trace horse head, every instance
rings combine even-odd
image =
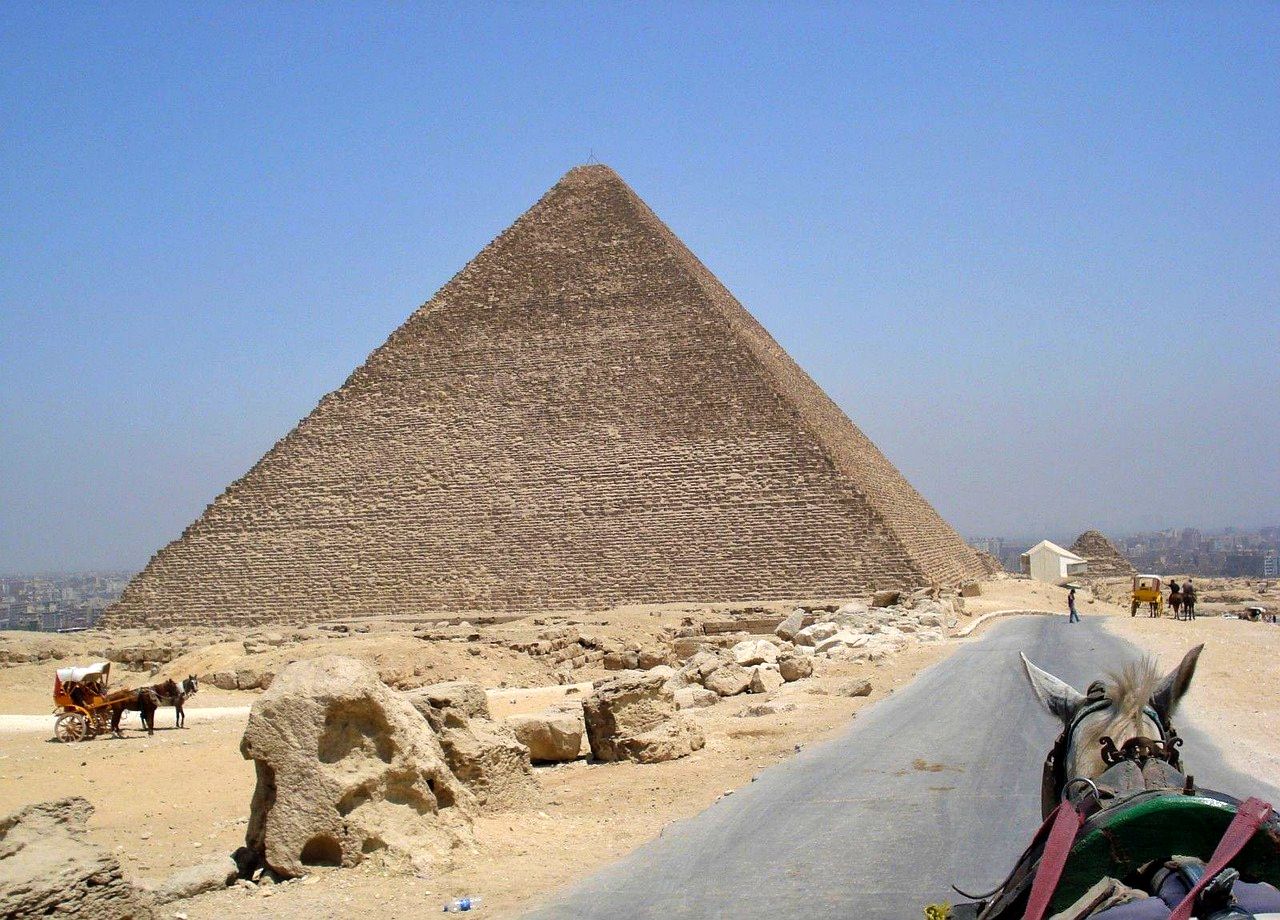
[[[182,683],[182,690],[185,696],[190,696],[198,692],[199,687],[197,678],[193,675],[189,675]]]
[[[1045,806],[1060,797],[1065,784],[1077,779],[1095,780],[1120,759],[1147,756],[1161,756],[1176,764],[1174,745],[1178,743],[1170,718],[1189,687],[1203,644],[1190,650],[1175,669],[1161,678],[1152,659],[1147,658],[1127,664],[1124,668],[1090,684],[1084,694],[1022,657],[1024,668],[1033,691],[1046,709],[1062,723],[1063,731],[1052,755],[1054,774],[1050,791],[1050,773],[1046,770]]]

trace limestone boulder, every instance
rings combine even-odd
[[[490,810],[507,810],[531,805],[541,801],[540,790],[532,771],[530,751],[508,726],[482,719],[471,719],[464,725],[447,725],[439,734],[447,762],[452,773],[465,784],[480,805]]]
[[[237,674],[234,672],[224,671],[205,675],[200,678],[201,681],[223,690],[234,690],[239,689]]]
[[[586,727],[580,706],[577,711],[549,711],[541,713],[509,716],[505,721],[520,741],[528,748],[531,759],[536,762],[561,762],[575,760],[580,756]]]
[[[776,663],[778,652],[777,646],[766,640],[745,640],[734,645],[730,651],[733,658],[736,663],[745,667],[755,665]]]
[[[354,659],[332,656],[295,662],[279,673],[268,691],[253,706],[241,744],[241,755],[254,761],[257,777],[246,838],[246,863],[264,866],[284,877],[300,876],[314,866],[354,866],[373,852],[423,870],[455,846],[470,840],[470,825],[477,801],[451,770],[437,733],[409,701],[383,684],[371,667]]]
[[[715,705],[721,698],[719,694],[714,691],[701,687],[685,687],[675,691],[673,695],[677,708],[683,710],[688,709],[703,708]]]
[[[52,916],[93,918],[97,920],[152,920],[154,898],[125,879],[119,861],[109,851],[89,841],[86,824],[95,809],[85,798],[74,797],[29,805],[0,819],[0,917],[16,918]]]
[[[837,695],[852,697],[864,697],[870,695],[873,688],[871,682],[865,679],[857,679],[845,683],[836,690]]]
[[[238,875],[237,863],[231,857],[222,856],[204,863],[181,870],[173,874],[158,886],[154,892],[155,901],[160,904],[182,899],[190,898],[202,893],[227,887],[235,883]]]
[[[855,649],[868,645],[869,637],[865,634],[846,632],[839,632],[834,635],[820,642],[815,648],[815,653],[829,655],[834,651],[844,649]]]
[[[645,763],[665,761],[685,756],[703,747],[705,740],[700,727],[678,714],[671,691],[667,690],[661,678],[641,674],[614,677],[599,684],[583,705],[588,737],[594,758],[603,761],[630,760]]]
[[[754,694],[769,693],[783,686],[784,680],[776,665],[760,665],[752,668],[752,677],[749,691]]]
[[[782,655],[778,661],[779,672],[785,682],[791,682],[811,677],[815,668],[811,657],[800,655]]]
[[[797,608],[775,628],[775,635],[786,641],[793,641],[796,635],[803,627],[806,613],[803,608]]]
[[[871,607],[876,608],[883,608],[897,605],[902,596],[902,591],[898,590],[883,590],[875,593],[872,599]]]
[[[484,688],[478,684],[467,681],[447,681],[424,686],[408,692],[407,697],[421,712],[421,705],[425,703],[438,710],[451,709],[468,719],[491,719],[487,697]]]
[[[831,622],[820,622],[800,630],[795,636],[794,643],[798,645],[813,647],[837,634],[840,630],[836,624]]]
[[[861,601],[852,601],[843,605],[836,610],[834,616],[837,619],[844,617],[867,614],[869,610],[868,605]]]
[[[736,695],[745,692],[750,686],[753,672],[735,663],[728,663],[716,669],[704,678],[703,685],[706,689],[714,691],[720,696],[724,697]]]
[[[687,676],[691,683],[703,683],[710,674],[730,663],[730,658],[718,651],[702,651],[695,655],[682,667],[681,672]]]

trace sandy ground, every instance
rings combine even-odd
[[[769,765],[845,726],[856,714],[956,648],[955,641],[915,647],[881,666],[831,662],[817,678],[785,686],[778,700],[797,704],[793,711],[760,718],[736,715],[761,698],[741,695],[710,709],[689,712],[707,731],[708,747],[689,758],[657,765],[575,763],[536,770],[546,800],[541,808],[482,816],[476,827],[477,850],[458,852],[452,863],[426,879],[386,873],[373,864],[256,890],[233,889],[183,902],[178,908],[192,918],[280,916],[331,917],[350,915],[352,904],[375,905],[383,917],[420,916],[423,905],[465,894],[483,895],[486,913],[509,916],[655,836],[671,821],[695,814]],[[67,795],[85,795],[98,809],[90,825],[93,839],[116,851],[130,876],[156,883],[173,871],[232,850],[242,842],[254,778],[252,766],[238,755],[243,718],[202,719],[193,715],[190,729],[172,729],[172,709],[161,709],[154,739],[131,730],[125,739],[62,746],[37,733],[23,732],[0,735],[0,814],[27,803]],[[566,694],[567,686],[490,693],[497,715],[537,709]],[[869,677],[876,691],[868,698],[847,698],[830,691],[854,677]]]
[[[227,917],[341,917],[374,907],[382,917],[416,917],[458,895],[481,895],[486,913],[511,917],[662,832],[670,822],[694,815],[769,766],[845,727],[858,713],[958,647],[959,639],[911,647],[895,658],[876,664],[822,661],[814,678],[784,686],[777,698],[796,709],[762,717],[738,716],[762,699],[743,695],[687,714],[704,726],[707,748],[687,758],[657,765],[576,763],[536,769],[545,798],[541,807],[482,816],[476,824],[476,849],[456,851],[450,862],[423,878],[395,874],[370,861],[354,870],[327,871],[282,885],[227,889],[167,907],[161,917],[180,911],[192,920]],[[242,843],[255,776],[253,767],[238,754],[246,709],[259,694],[205,687],[188,706],[190,728],[175,730],[172,709],[160,709],[153,739],[139,733],[135,714],[125,739],[62,745],[49,741],[51,662],[0,667],[0,712],[16,718],[0,720],[0,815],[28,803],[70,795],[85,795],[98,809],[90,824],[91,838],[117,852],[130,876],[154,884],[179,869],[230,852]],[[437,679],[467,676],[487,682],[494,717],[540,710],[555,700],[589,691],[590,685],[498,687],[498,683],[546,676],[546,669],[515,653],[500,649],[478,657],[403,636],[339,636],[293,649],[301,658],[320,652],[353,654],[399,673]],[[1000,609],[1065,611],[1065,590],[1009,578],[984,584],[982,596],[966,598],[966,621]],[[165,668],[166,673],[233,664],[234,644],[219,643],[192,652]],[[660,616],[649,610],[601,617],[648,634],[677,612]],[[835,692],[844,682],[869,677],[875,689],[870,698],[848,698]],[[1081,597],[1084,613],[1119,612],[1120,608]],[[147,682],[143,675],[126,673],[126,682]],[[43,721],[45,731],[27,730]]]
[[[1192,622],[1122,616],[1107,620],[1108,630],[1156,656],[1165,670],[1171,669],[1189,649],[1198,644],[1205,644],[1192,686],[1181,706],[1182,718],[1190,718],[1212,737],[1230,765],[1235,769],[1274,783],[1280,772],[1280,749],[1275,739],[1280,736],[1280,625],[1204,616]]]

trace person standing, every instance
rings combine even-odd
[[[1184,617],[1189,621],[1195,620],[1195,614],[1196,592],[1194,587],[1189,577],[1182,587]]]
[[[1068,597],[1069,617],[1069,623],[1081,621],[1076,608],[1076,591],[1073,586],[1069,591]]]

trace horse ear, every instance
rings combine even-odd
[[[1199,657],[1204,647],[1203,643],[1188,651],[1176,668],[1163,678],[1157,686],[1151,697],[1151,704],[1163,720],[1167,721],[1188,689],[1196,669]]]
[[[1050,713],[1065,723],[1069,723],[1080,708],[1088,700],[1085,696],[1061,680],[1036,666],[1027,659],[1024,653],[1020,656],[1029,682],[1036,695]]]

